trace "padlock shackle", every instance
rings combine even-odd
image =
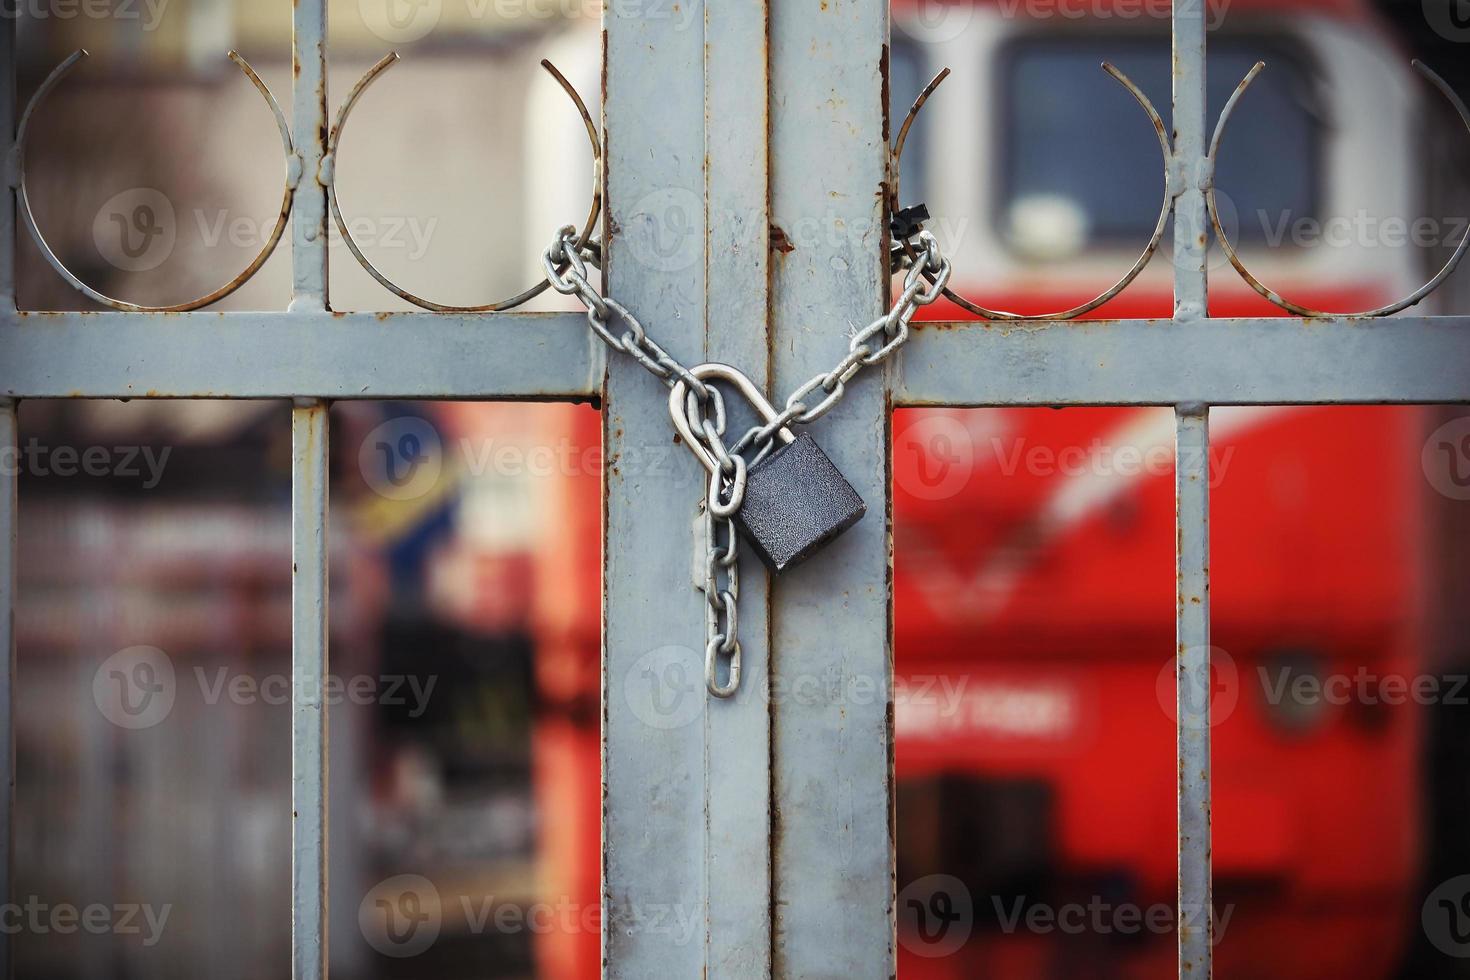
[[[718,362],[710,362],[694,366],[689,373],[701,381],[723,381],[735,387],[755,409],[757,413],[768,423],[776,419],[780,414],[753,381],[734,366]],[[716,474],[719,469],[718,461],[705,448],[701,439],[694,433],[687,414],[688,383],[681,379],[672,387],[669,398],[669,410],[674,425],[680,437],[711,474]],[[795,436],[786,426],[776,432],[782,442],[788,444],[795,441]]]

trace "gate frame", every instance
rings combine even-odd
[[[1154,405],[1174,408],[1177,428],[1177,571],[1180,977],[1211,972],[1208,417],[1210,405],[1470,403],[1470,317],[1209,319],[1208,312],[1204,0],[1179,0],[1174,10],[1175,313],[1170,320],[924,324],[897,364],[858,384],[818,432],[825,448],[866,500],[885,503],[821,558],[770,587],[757,566],[746,567],[744,689],[733,702],[708,703],[694,724],[666,729],[643,722],[633,678],[650,651],[703,635],[702,600],[690,587],[688,526],[703,480],[692,460],[649,475],[633,465],[670,445],[666,395],[633,364],[606,358],[578,314],[336,314],[329,310],[326,189],[319,178],[326,140],[326,0],[295,0],[294,137],[305,176],[295,191],[292,302],[285,312],[182,314],[17,312],[14,193],[0,210],[0,455],[17,452],[16,400],[31,398],[290,398],[293,404],[293,676],[326,678],[328,405],[336,399],[596,400],[604,404],[605,469],[603,974],[607,976],[880,977],[896,972],[889,420],[894,406]],[[604,16],[605,281],[680,360],[729,359],[762,385],[784,392],[834,360],[846,331],[882,314],[888,295],[886,205],[890,174],[886,0],[770,5],[767,0],[688,1],[690,17],[614,2]],[[327,714],[320,684],[293,697],[293,978],[319,980],[327,974]],[[11,890],[17,475],[8,471],[0,488],[0,641],[11,657],[0,677],[1,895]],[[682,268],[658,261],[651,209],[671,195],[693,195],[701,250]],[[12,189],[15,172],[15,19],[0,18],[0,126]],[[773,252],[770,231],[783,220],[816,218],[843,233]],[[669,908],[698,912],[703,928],[693,943],[648,923]],[[807,676],[841,681],[812,700],[770,696]],[[10,975],[11,942],[0,934],[0,967]],[[862,681],[870,697],[846,697]]]

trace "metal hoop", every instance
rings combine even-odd
[[[1150,118],[1159,140],[1164,170],[1164,194],[1159,216],[1149,243],[1130,270],[1114,285],[1086,303],[1068,310],[1040,315],[1028,315],[990,309],[970,301],[947,286],[943,287],[942,294],[957,305],[975,315],[988,320],[1023,321],[1054,321],[1076,319],[1102,306],[1120,294],[1133,283],[1149,264],[1162,242],[1173,207],[1174,197],[1170,171],[1173,156],[1164,122],[1148,98],[1126,74],[1109,62],[1102,62],[1102,68],[1129,92]],[[897,173],[903,147],[910,125],[928,97],[950,72],[946,68],[927,86],[913,106],[900,131],[895,150],[895,197],[897,192]],[[906,240],[901,246],[912,262],[921,257]],[[926,270],[923,276],[932,284],[936,283],[937,273]]]
[[[503,311],[521,305],[544,292],[551,284],[545,278],[530,288],[507,299],[483,305],[457,306],[442,304],[417,295],[396,284],[370,261],[355,240],[342,213],[336,182],[336,161],[341,138],[351,112],[369,85],[401,59],[397,52],[392,52],[373,66],[353,88],[341,108],[330,136],[323,165],[332,213],[344,242],[362,268],[387,289],[406,301],[426,310],[447,313],[475,313]],[[571,99],[582,118],[593,154],[594,168],[593,195],[589,213],[576,242],[578,251],[588,243],[601,211],[601,151],[599,138],[590,114],[581,98],[567,79],[550,61],[543,59],[540,63]]]
[[[1204,190],[1216,237],[1232,265],[1240,275],[1257,293],[1277,307],[1304,318],[1343,317],[1375,318],[1388,316],[1416,305],[1432,293],[1456,270],[1470,245],[1470,229],[1465,233],[1451,258],[1435,277],[1404,300],[1377,309],[1359,313],[1330,313],[1307,308],[1288,300],[1267,286],[1249,270],[1228,238],[1219,215],[1214,182],[1212,177]],[[1224,108],[1213,135],[1209,156],[1212,167],[1218,162],[1220,146],[1229,121],[1245,92],[1265,67],[1265,61],[1256,63],[1236,89]],[[1436,87],[1454,106],[1466,128],[1470,132],[1470,112],[1465,103],[1441,77],[1416,58],[1411,64]]]
[[[26,184],[25,158],[31,120],[45,99],[89,52],[80,48],[54,69],[38,89],[25,110],[18,128],[16,147],[16,188],[18,209],[33,240],[48,263],[74,288],[92,300],[120,311],[134,313],[170,313],[187,312],[203,308],[228,297],[252,278],[272,255],[288,226],[295,188],[300,179],[300,162],[296,155],[287,122],[276,99],[252,67],[235,51],[228,52],[228,57],[240,68],[266,101],[277,122],[287,163],[286,184],[280,211],[271,234],[258,254],[245,270],[223,286],[200,298],[182,304],[155,306],[131,303],[108,296],[85,284],[59,259],[41,231],[32,210]]]

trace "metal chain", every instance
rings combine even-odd
[[[648,336],[638,319],[623,305],[599,293],[587,279],[587,260],[593,254],[579,249],[577,228],[565,225],[542,256],[551,288],[565,295],[575,295],[585,307],[589,327],[609,347],[632,357],[670,389],[682,380],[690,391],[685,410],[691,429],[717,464],[701,506],[705,547],[704,591],[707,605],[705,680],[711,696],[729,699],[739,690],[741,666],[737,608],[739,592],[738,541],[734,520],[742,505],[748,469],[760,462],[771,449],[778,432],[786,426],[812,423],[832,410],[844,397],[847,385],[863,368],[882,363],[909,340],[910,322],[919,308],[936,302],[948,285],[952,269],[931,233],[921,230],[912,242],[917,253],[906,271],[902,293],[889,311],[852,335],[847,354],[830,370],[799,386],[786,400],[784,410],[768,423],[751,427],[732,447],[725,446],[726,416],[720,391],[707,385]],[[729,657],[728,682],[719,683],[719,657]],[[821,391],[821,400],[809,407],[803,400]],[[623,333],[614,332],[613,320],[622,321]],[[748,462],[745,453],[752,448],[756,452]]]

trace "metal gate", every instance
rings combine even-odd
[[[1174,215],[1175,316],[1168,320],[925,324],[898,363],[857,384],[817,434],[864,499],[885,502],[884,519],[862,522],[822,558],[770,585],[763,576],[747,576],[742,693],[704,706],[702,725],[652,727],[629,679],[657,648],[703,635],[703,601],[691,588],[687,521],[705,483],[698,466],[642,467],[671,441],[666,394],[629,359],[607,358],[579,313],[332,313],[327,271],[326,0],[295,0],[293,299],[287,311],[250,313],[16,312],[14,194],[0,213],[0,449],[17,450],[16,401],[33,397],[293,399],[294,677],[326,677],[328,404],[335,399],[602,400],[605,448],[603,973],[609,977],[882,977],[896,969],[889,497],[889,416],[895,406],[1173,406],[1177,420],[1179,976],[1208,976],[1211,959],[1208,409],[1216,405],[1470,402],[1470,317],[1212,319],[1206,316],[1209,162],[1205,92],[1206,4],[1174,3],[1174,108],[1168,175]],[[696,9],[613,1],[605,13],[604,111],[605,283],[681,360],[734,362],[768,390],[787,391],[830,364],[848,327],[869,323],[887,307],[890,134],[886,108],[888,0],[686,2]],[[319,682],[293,697],[292,976],[309,980],[326,976],[327,714]],[[0,677],[0,781],[13,788],[12,699],[17,498],[14,472],[0,494],[0,627],[12,666]],[[702,248],[690,263],[659,262],[653,209],[684,200]],[[0,17],[0,120],[10,185],[16,185],[14,17]],[[777,220],[812,219],[839,233],[773,251]],[[683,943],[656,923],[669,907],[702,912],[702,941]],[[781,698],[796,678],[837,677],[814,697]],[[0,888],[10,890],[8,848]],[[2,838],[13,833],[7,798]]]

